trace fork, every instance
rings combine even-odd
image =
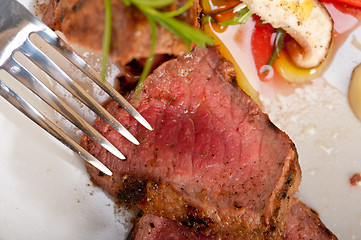
[[[139,144],[136,138],[125,128],[82,88],[31,41],[30,36],[34,34],[38,35],[67,59],[93,81],[148,130],[152,130],[150,124],[108,83],[101,80],[100,74],[96,71],[82,58],[63,40],[54,32],[30,12],[21,4],[15,0],[0,0],[0,68],[7,72],[29,89],[41,99],[106,149],[120,159],[125,159],[124,155],[86,121],[53,92],[27,68],[14,58],[15,52],[20,52],[50,77],[61,85],[113,128],[134,144]],[[50,120],[18,94],[11,89],[5,82],[0,79],[0,95],[3,97],[15,107],[49,133],[65,145],[78,154],[85,160],[104,173],[108,175],[112,175],[111,171],[97,159],[83,148],[73,139],[69,136]]]

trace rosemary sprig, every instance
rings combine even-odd
[[[191,43],[193,42],[202,47],[206,47],[206,44],[213,44],[213,39],[201,31],[197,30],[181,21],[174,18],[172,18],[186,11],[190,7],[194,0],[190,0],[182,7],[176,10],[168,12],[161,12],[157,10],[154,6],[154,2],[148,2],[148,0],[130,0],[130,2],[138,8],[147,18],[149,22],[151,27],[152,39],[152,43],[150,53],[135,90],[135,102],[137,102],[145,79],[148,75],[151,69],[152,63],[154,56],[156,41],[156,27],[155,22],[161,25],[180,38],[186,45],[188,49]],[[166,6],[165,4],[169,3],[169,0],[157,0],[157,7],[162,7]]]
[[[153,1],[145,0],[128,0],[124,1],[124,0],[122,1],[127,4],[129,6],[131,4],[142,6],[145,6],[155,8],[160,8],[165,7],[169,5],[175,1],[173,0],[151,0]]]
[[[164,14],[169,17],[174,17],[181,14],[190,8],[192,4],[195,1],[193,0],[189,0],[186,4],[179,8],[173,11],[165,12]]]
[[[156,22],[183,40],[189,50],[191,42],[203,47],[213,44],[213,39],[204,33],[179,20],[174,18],[176,16],[187,10],[192,4],[194,0],[189,0],[184,6],[172,11],[167,12],[159,11],[158,9],[168,6],[176,0],[121,0],[128,6],[133,5],[139,9],[147,18],[151,28],[152,38],[152,42],[149,56],[139,80],[136,89],[136,99],[140,92],[144,81],[148,74],[149,74],[154,56],[156,40]],[[110,35],[111,31],[111,7],[109,2],[110,0],[105,0],[106,20],[103,41],[103,53],[102,76],[103,81],[105,80],[106,66],[109,54],[111,39]]]
[[[110,47],[111,41],[111,36],[112,20],[112,16],[110,0],[104,0],[105,8],[105,25],[102,46],[102,55],[103,53],[102,60],[102,66],[101,75],[102,81],[106,81],[107,68],[107,64],[109,56]]]
[[[188,4],[184,7],[174,11],[168,12],[162,12],[157,10],[157,9],[146,4],[142,5],[132,2],[135,1],[147,1],[145,0],[130,0],[132,3],[146,15],[147,15],[151,18],[156,22],[183,40],[187,47],[193,42],[202,47],[206,47],[206,44],[213,44],[213,39],[201,31],[196,29],[185,23],[173,17],[178,15],[187,10],[192,4],[193,0],[189,0]],[[161,1],[163,0],[159,0],[157,1]],[[169,1],[165,0],[164,1]]]
[[[231,19],[226,21],[218,22],[219,25],[224,26],[235,25],[240,24],[244,24],[253,14],[253,13],[249,11],[248,7],[245,4],[241,3],[232,10],[236,12],[236,15]]]

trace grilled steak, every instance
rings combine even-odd
[[[213,240],[213,237],[204,235],[186,226],[176,223],[176,222],[163,217],[156,216],[152,214],[146,214],[138,218],[129,238],[132,240]]]
[[[100,52],[102,48],[102,44],[104,25],[104,0],[51,0],[43,17],[43,21],[54,30],[60,30],[67,38],[72,43],[79,44],[96,52]],[[112,10],[112,33],[111,54],[112,60],[122,66],[134,59],[147,58],[150,52],[151,40],[151,32],[149,24],[143,14],[133,7],[128,7],[120,0],[111,0]],[[164,28],[157,26],[157,39],[156,54],[161,54],[178,55],[185,52],[185,47],[182,41]],[[195,27],[199,27],[198,17],[200,9],[199,2],[195,1],[193,5],[189,10],[178,17]],[[169,7],[169,11],[185,4],[189,0],[178,0]]]
[[[325,240],[330,239],[335,240],[338,238],[328,229],[327,229],[318,216],[316,212],[309,208],[303,203],[296,200],[295,199],[295,203],[292,207],[290,212],[289,219],[287,224],[287,228],[286,239],[299,240],[309,240],[314,239],[321,240]]]
[[[128,157],[126,161],[119,160],[86,136],[82,137],[82,146],[101,161],[113,171],[113,177],[105,176],[89,165],[89,171],[95,182],[119,200],[131,204],[135,203],[145,212],[168,218],[192,227],[207,235],[212,234],[222,238],[263,239],[281,238],[285,235],[287,216],[291,206],[291,201],[300,183],[301,173],[294,144],[287,135],[273,125],[255,102],[234,84],[234,72],[233,65],[220,56],[215,48],[200,49],[196,46],[191,53],[166,62],[156,69],[146,80],[137,103],[133,92],[128,99],[155,129],[149,132],[141,126],[113,101],[107,107],[108,111],[129,129],[140,142],[139,146],[130,143],[101,119],[95,121],[94,126]]]
[[[131,233],[131,239],[134,240],[211,240],[216,239],[211,236],[206,236],[199,233],[188,227],[178,224],[175,222],[166,218],[159,217],[151,214],[145,214],[137,219],[136,224]],[[324,240],[337,239],[323,224],[315,212],[310,209],[303,203],[295,200],[295,204],[292,206],[292,210],[289,213],[289,218],[286,230],[286,240]]]

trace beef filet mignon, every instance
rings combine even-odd
[[[166,218],[161,217],[150,214],[145,214],[137,218],[135,226],[132,231],[130,237],[131,240],[214,240],[213,236],[206,236],[199,233],[188,227],[178,224],[175,222]],[[328,230],[321,221],[316,213],[310,209],[303,203],[296,200],[289,214],[289,218],[286,230],[286,240],[334,240],[338,238]]]
[[[133,240],[214,240],[213,236],[207,236],[200,233],[186,226],[176,223],[176,222],[163,217],[161,217],[151,214],[145,214],[137,218],[136,223],[128,239]]]
[[[97,119],[94,126],[126,155],[127,161],[119,160],[86,136],[82,137],[82,145],[114,172],[113,177],[105,176],[90,166],[89,171],[96,183],[122,202],[135,203],[145,212],[172,219],[192,227],[207,235],[211,234],[230,239],[238,238],[247,239],[279,238],[285,235],[286,222],[292,199],[300,183],[301,173],[294,144],[287,135],[274,126],[256,103],[233,83],[234,77],[233,65],[220,56],[215,48],[201,49],[197,47],[188,54],[162,64],[146,80],[137,103],[133,92],[128,99],[155,129],[150,132],[141,126],[113,101],[107,107],[108,111],[129,129],[140,142],[139,146],[130,143],[101,119]]]
[[[337,238],[322,222],[318,216],[316,212],[309,208],[303,203],[299,201],[295,200],[295,202],[293,205],[289,214],[289,219],[287,224],[286,239],[291,240],[330,240],[328,239],[336,240]]]

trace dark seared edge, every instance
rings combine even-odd
[[[320,240],[337,240],[337,237],[323,224],[316,211],[315,211],[308,207],[297,199],[293,199],[293,204],[291,210],[289,214],[289,222],[288,220],[286,239],[291,240],[311,240],[315,239]]]
[[[208,240],[217,239],[213,236],[206,236],[188,227],[176,223],[176,222],[169,219],[150,214],[143,214],[138,216],[135,226],[129,235],[128,240],[161,240],[169,238],[173,240]],[[287,225],[286,232],[286,240],[336,240],[337,238],[331,231],[326,228],[319,218],[316,212],[306,206],[304,203],[300,202],[296,199],[294,199],[292,209],[289,213],[290,224]]]

